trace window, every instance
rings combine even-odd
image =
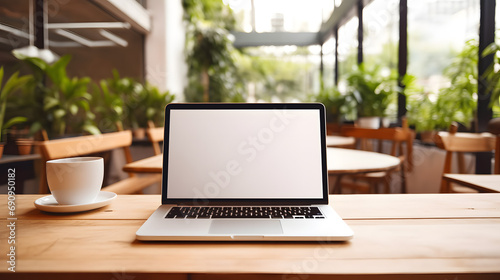
[[[244,55],[237,63],[238,67],[245,77],[248,96],[246,101],[251,102],[303,102],[308,100],[310,94],[314,94],[319,92],[320,53],[321,49],[319,45],[305,47],[289,46],[266,46],[251,48],[247,48],[243,51],[251,58],[246,60]]]
[[[339,82],[338,86],[340,91],[345,94],[346,88],[345,77],[343,77],[345,74],[352,70],[357,63],[357,52],[358,42],[357,38],[358,26],[358,17],[353,17],[338,29],[338,54]]]
[[[378,65],[386,70],[393,70],[397,69],[398,59],[399,23],[399,0],[393,0],[389,1],[385,0],[376,0],[365,6],[363,13],[364,34],[363,39],[363,59],[365,64],[372,65]]]
[[[320,28],[322,21],[327,19],[333,10],[334,2],[331,0],[316,0],[312,1],[296,0],[255,0],[251,1],[237,0],[226,0],[234,12],[237,22],[237,31],[248,32],[256,31],[257,32],[317,32]],[[253,16],[255,20],[253,23]]]
[[[324,88],[330,88],[334,87],[335,79],[334,73],[335,61],[335,37],[331,37],[322,45],[323,61],[323,84]]]
[[[443,75],[443,70],[451,63],[453,58],[464,48],[466,41],[478,38],[479,22],[480,13],[479,10],[479,1],[475,0],[408,0],[408,38],[409,52],[408,73],[414,75],[418,78],[418,82],[427,92],[436,92],[441,88],[448,86],[448,81]]]

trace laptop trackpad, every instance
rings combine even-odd
[[[231,234],[254,235],[277,234],[282,234],[283,232],[280,221],[276,220],[213,220],[210,227],[209,232],[211,234]]]

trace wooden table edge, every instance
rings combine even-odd
[[[444,174],[442,178],[452,183],[455,183],[459,184],[478,190],[479,192],[490,193],[500,193],[499,191],[490,188],[484,187],[465,181],[462,180],[458,178],[454,178],[453,175],[466,175],[464,174]],[[484,176],[488,176],[486,173]],[[471,174],[469,175],[473,175],[475,174]],[[476,175],[481,175],[479,174],[478,174]]]

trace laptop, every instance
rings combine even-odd
[[[166,106],[163,152],[162,204],[147,220],[136,233],[137,240],[232,241],[344,241],[353,238],[353,232],[328,203],[328,177],[326,156],[325,107],[318,103],[266,104],[230,103],[188,104],[174,103]]]

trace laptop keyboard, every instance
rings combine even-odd
[[[323,219],[324,217],[318,207],[172,207],[165,217],[165,218],[186,219],[212,219],[235,218],[257,218],[280,219]]]

